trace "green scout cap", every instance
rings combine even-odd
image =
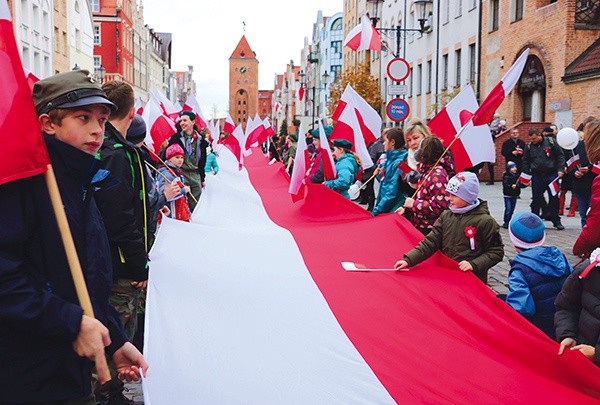
[[[352,143],[347,140],[343,139],[336,139],[333,141],[333,145],[336,147],[347,149],[351,149],[352,147]]]
[[[33,97],[37,113],[39,115],[47,113],[53,109],[60,108],[66,109],[97,104],[104,104],[111,108],[113,112],[117,110],[117,106],[109,100],[99,84],[90,74],[88,70],[78,70],[58,74],[39,81],[34,84],[33,93]]]

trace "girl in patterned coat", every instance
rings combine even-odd
[[[403,214],[405,210],[410,210],[413,219],[412,221],[415,227],[422,233],[426,235],[430,232],[435,222],[444,210],[448,209],[449,203],[449,198],[446,192],[446,188],[449,179],[454,173],[454,164],[451,156],[447,155],[440,158],[444,152],[444,147],[440,139],[434,136],[430,136],[423,139],[419,148],[415,154],[415,158],[419,164],[418,168],[420,175],[415,198],[406,198],[404,205],[404,210],[398,210],[399,214]]]

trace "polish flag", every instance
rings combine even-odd
[[[228,133],[231,134],[235,129],[235,124],[232,118],[228,112],[223,126],[223,131]]]
[[[264,117],[266,118],[262,121],[263,130],[259,138],[258,139],[258,144],[260,145],[275,134],[275,132],[268,117]]]
[[[301,123],[298,130],[297,150],[294,159],[294,164],[288,191],[292,198],[293,203],[304,199],[305,193],[305,187],[304,180],[307,169],[307,165],[305,156],[307,153],[306,132],[302,123]]]
[[[378,113],[348,84],[346,87],[332,116],[333,120],[338,121],[344,109],[349,105],[353,106],[355,110],[360,129],[366,145],[369,145],[381,136],[381,132],[382,120]],[[336,138],[332,132],[332,139]]]
[[[25,77],[26,75],[27,82],[31,90],[33,90],[34,84],[40,80],[37,76],[36,76],[30,71],[26,68],[24,66]]]
[[[527,173],[521,172],[519,177],[517,181],[525,186],[528,186],[531,182],[532,175]]]
[[[151,94],[156,100],[164,115],[168,117],[175,122],[177,121],[181,108],[177,107],[162,93],[158,91],[153,91]]]
[[[298,83],[297,82],[296,89],[296,97],[299,101],[303,101],[304,100],[305,90],[302,84]]]
[[[334,126],[333,130],[330,136],[330,140],[339,139],[345,139],[351,142],[353,146],[352,149],[361,159],[363,169],[367,169],[373,166],[373,163],[367,148],[363,132],[361,130],[356,110],[352,104],[343,105],[340,112],[341,100],[336,109],[336,115],[334,121],[337,117],[337,122]]]
[[[140,115],[144,114],[143,113],[144,108],[143,107],[143,102],[141,98],[142,97],[138,97],[135,102],[134,106],[135,114]]]
[[[455,97],[427,124],[433,134],[439,137],[446,146],[451,145],[451,149],[454,159],[457,172],[474,166],[482,162],[495,162],[495,149],[489,126],[485,124],[476,126],[472,120],[473,113],[479,108],[473,89],[469,84]]]
[[[33,102],[31,89],[25,76],[14,35],[10,12],[6,0],[0,0],[0,70],[2,77],[2,84],[0,88],[0,150],[2,154],[0,161],[0,185],[40,174],[45,172],[50,162],[44,142]]]
[[[182,110],[187,111],[193,111],[196,115],[196,125],[198,128],[200,130],[208,127],[206,118],[204,116],[194,93],[190,92],[187,98],[185,103],[182,108]]]
[[[344,41],[344,45],[355,51],[370,50],[381,51],[381,41],[380,34],[373,25],[370,19],[365,15],[361,19],[361,23],[355,27],[349,32]]]
[[[322,151],[322,155],[321,157],[323,164],[323,173],[325,180],[331,180],[337,178],[337,172],[335,168],[335,164],[331,149],[323,125],[319,119],[319,138]]]
[[[559,177],[556,177],[548,186],[548,187],[552,196],[556,196],[560,190]]]
[[[274,109],[276,113],[279,113],[280,112],[282,108],[282,104],[278,102],[276,102],[275,105]]]
[[[226,148],[230,150],[235,157],[238,163],[238,170],[241,170],[243,166],[243,161],[244,157],[242,152],[242,148],[244,137],[244,133],[241,124],[235,128],[231,134],[224,138],[218,141],[219,144],[223,144]]]
[[[529,47],[519,56],[515,62],[503,77],[501,81],[495,86],[482,103],[478,110],[474,113],[473,120],[475,126],[480,126],[491,122],[494,114],[504,100],[512,90],[518,81],[526,64],[529,52]]]
[[[164,114],[164,110],[161,106],[159,101],[154,94],[151,94],[150,99],[146,105],[142,115],[148,129],[145,141],[145,144],[153,151],[158,151],[162,143],[177,131],[175,123],[170,117]]]
[[[263,122],[260,118],[258,114],[255,114],[255,117],[250,120],[246,128],[246,137],[244,146],[246,151],[245,154],[247,156],[252,152],[247,153],[251,147],[256,147],[261,143],[259,139],[262,139],[265,128],[263,125]]]
[[[571,170],[578,166],[580,163],[580,158],[578,154],[574,154],[571,158],[566,161],[568,170]]]
[[[406,219],[396,215],[375,216],[321,184],[306,184],[310,190],[301,204],[294,204],[287,196],[290,184],[282,165],[268,165],[268,158],[257,153],[248,158],[241,172],[231,153],[222,154],[219,175],[206,178],[210,192],[203,195],[191,223],[165,218],[151,253],[152,266],[148,286],[144,356],[151,366],[144,382],[144,401],[154,404],[236,404],[438,404],[457,403],[490,404],[597,403],[600,398],[600,374],[596,365],[574,349],[557,356],[558,345],[498,298],[472,272],[460,272],[457,263],[438,253],[408,272],[381,271],[359,272],[345,270],[341,262],[363,263],[369,269],[388,269],[424,237]],[[181,246],[209,246],[210,254],[198,254],[198,249],[182,249]],[[194,372],[182,372],[192,365]]]

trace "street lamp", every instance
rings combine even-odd
[[[100,67],[95,68],[95,75],[97,80],[102,84],[104,81],[106,70],[103,66],[104,65],[100,65]]]
[[[379,6],[384,4],[384,0],[367,0],[370,6],[370,10],[369,14],[374,27],[378,31],[383,33],[391,38],[395,37],[396,41],[396,51],[394,56],[398,58],[400,51],[400,39],[403,32],[413,32],[422,34],[426,32],[426,23],[433,4],[433,0],[413,0],[413,6],[415,7],[415,11],[418,18],[420,28],[402,28],[399,23],[395,28],[378,28],[377,24],[379,20]]]

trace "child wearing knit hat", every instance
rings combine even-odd
[[[450,199],[450,208],[443,212],[434,224],[430,233],[414,248],[405,254],[403,259],[395,263],[396,270],[405,270],[427,259],[439,250],[447,256],[457,261],[459,269],[463,271],[471,271],[486,284],[488,270],[503,259],[504,251],[503,245],[499,230],[499,226],[490,214],[486,202],[479,199],[479,182],[476,175],[470,172],[461,172],[450,179],[446,188]]]
[[[189,221],[191,217],[191,213],[187,199],[187,195],[190,191],[190,187],[184,184],[184,180],[181,168],[184,162],[185,153],[183,149],[177,142],[167,147],[165,154],[166,160],[166,164],[158,168],[160,174],[157,178],[157,185],[159,193],[162,193],[165,187],[165,183],[170,183],[177,182],[181,189],[179,194],[167,201],[170,212],[169,217],[185,221]]]
[[[543,246],[545,238],[545,227],[543,221],[535,214],[528,212],[522,212],[515,215],[509,225],[509,236],[518,254],[510,262],[511,267],[508,278],[509,292],[506,297],[507,303],[550,337],[555,340],[554,318],[555,312],[554,302],[568,276],[572,273],[573,269],[565,256],[556,246]]]

